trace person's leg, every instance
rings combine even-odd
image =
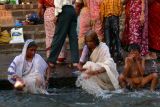
[[[92,30],[93,28],[97,34],[100,41],[103,42],[104,40],[104,31],[103,24],[101,20],[102,19],[98,19],[94,22],[96,23],[92,26]]]
[[[117,16],[112,16],[112,26],[111,24],[112,28],[111,26],[112,30],[113,37],[115,41],[114,44],[115,42],[114,46],[115,44],[115,50],[117,55],[115,56],[119,59],[120,58],[121,59],[122,58],[121,53],[121,44],[119,36],[119,17]]]
[[[90,12],[88,8],[87,7],[83,7],[83,9],[81,11],[79,18],[79,29],[78,38],[79,52],[80,50],[79,54],[81,55],[81,53],[83,49],[85,43],[84,42],[84,36],[86,32],[92,29],[91,24]]]
[[[126,88],[127,85],[126,80],[123,74],[120,74],[118,78],[119,84],[121,87],[122,88]]]
[[[105,28],[104,26],[105,30],[104,29],[105,35],[104,33],[105,37],[105,41],[107,46],[109,47],[111,53],[111,44],[112,40],[111,42],[110,28],[110,17],[106,17],[108,18],[105,18]]]
[[[69,35],[69,39],[71,54],[71,59],[73,64],[76,63],[80,62],[79,61],[79,57],[78,44],[78,36],[76,30],[77,22],[77,18],[74,8],[70,8],[72,13],[72,16],[70,16],[72,19],[70,23],[68,37]]]
[[[54,7],[49,7],[51,8],[47,8],[45,11],[44,16],[44,24],[45,30],[46,38],[45,42],[46,40],[46,55],[48,59],[50,53],[50,49],[52,41],[53,35],[54,37],[55,28],[54,17],[55,19],[54,12]]]
[[[155,90],[158,83],[158,74],[157,73],[153,73],[143,78],[142,83],[141,82],[142,87],[148,83],[151,82],[151,85],[150,90],[153,91]]]
[[[49,62],[51,64],[56,63],[58,56],[61,50],[66,38],[68,31],[69,26],[70,24],[70,20],[68,16],[68,15],[64,9],[63,7],[62,12],[63,13],[59,14],[56,26],[55,33],[51,46],[51,50],[50,55],[48,58],[47,62]]]

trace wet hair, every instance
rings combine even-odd
[[[33,47],[37,47],[37,43],[36,45],[35,41],[33,41],[29,43],[27,48]]]
[[[87,36],[88,37],[91,37],[94,42],[95,42],[96,46],[100,45],[98,44],[100,43],[96,32],[92,30],[88,31],[85,35],[85,40]]]
[[[130,44],[128,48],[128,51],[131,52],[131,50],[141,52],[140,47],[138,44]]]

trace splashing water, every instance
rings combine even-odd
[[[127,92],[122,92],[122,90],[120,90],[109,92],[104,93],[101,97],[96,97],[92,95],[88,94],[84,91],[80,89],[72,89],[64,88],[62,89],[49,89],[50,95],[35,95],[23,93],[18,93],[12,90],[0,90],[0,107],[158,107],[160,104],[160,92],[158,91],[152,93],[152,92],[146,90]]]

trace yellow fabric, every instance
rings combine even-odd
[[[122,12],[122,5],[121,0],[103,0],[103,1],[100,6],[101,14],[102,18],[105,17],[114,16],[112,15],[116,16],[120,16]]]
[[[9,42],[11,39],[10,35],[6,29],[5,31],[1,32],[0,37],[0,44],[4,44],[9,43]]]

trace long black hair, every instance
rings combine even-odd
[[[128,48],[128,50],[130,53],[132,49],[133,50],[136,51],[141,52],[140,46],[138,44],[132,43],[134,44],[130,44]]]

